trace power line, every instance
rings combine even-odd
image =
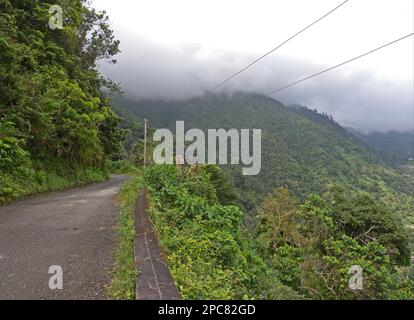
[[[258,58],[237,72],[233,74],[224,80],[207,91],[207,94],[213,91],[223,85],[243,72],[251,67],[255,64],[269,55],[280,48],[288,42],[296,37],[322,20],[341,7],[349,1],[350,0],[346,0],[324,15],[304,28],[299,31],[280,44],[276,47],[271,50]]]
[[[414,35],[414,33],[412,33],[405,36],[388,43],[370,51],[353,58],[334,66],[304,78],[284,86],[265,94],[267,96],[269,96],[283,90],[293,86],[310,79],[337,68],[361,58],[377,51],[396,43],[409,37]]]

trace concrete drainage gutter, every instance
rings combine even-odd
[[[147,213],[147,193],[144,189],[138,197],[134,210],[136,238],[135,239],[135,265],[138,272],[136,283],[136,300],[179,300],[180,296],[165,260],[161,254],[160,247]]]

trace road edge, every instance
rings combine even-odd
[[[136,300],[180,300],[180,295],[176,287],[167,263],[161,253],[160,246],[151,222],[148,216],[147,189],[142,189],[137,199],[134,210],[135,224],[135,246],[134,255],[136,270],[138,271],[136,281]]]

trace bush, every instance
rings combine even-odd
[[[170,269],[183,299],[243,299],[264,297],[266,291],[262,276],[266,271],[267,266],[251,247],[251,241],[248,234],[241,225],[242,211],[235,205],[223,205],[217,196],[217,190],[210,179],[210,173],[206,166],[177,167],[172,165],[147,167],[145,174],[145,183],[150,193],[150,215],[163,247],[167,255]]]

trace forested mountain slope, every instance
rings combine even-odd
[[[262,128],[262,168],[259,175],[246,177],[241,175],[241,168],[237,166],[226,166],[241,192],[243,204],[249,209],[254,208],[264,196],[277,187],[285,187],[296,196],[303,199],[310,193],[322,194],[339,185],[351,190],[362,190],[385,202],[396,215],[403,216],[408,223],[414,223],[413,214],[414,181],[413,177],[387,164],[385,160],[329,117],[307,109],[287,107],[276,101],[256,94],[240,93],[231,96],[219,95],[209,96],[199,100],[179,101],[131,100],[121,97],[116,99],[117,105],[143,118],[148,118],[152,127],[170,128],[174,133],[176,120],[184,120],[186,129],[195,128],[205,129],[210,128]]]
[[[384,183],[392,190],[414,195],[414,183],[412,178],[387,165],[385,160],[371,151],[353,135],[349,133],[328,116],[322,115],[308,109],[289,108],[272,99],[253,94],[240,93],[231,97],[221,96],[211,96],[195,102],[191,101],[137,101],[118,98],[117,104],[139,116],[148,118],[153,127],[175,129],[175,121],[184,119],[186,129],[194,127],[203,129],[212,128],[262,128],[262,172],[256,177],[247,177],[243,183],[260,193],[268,192],[276,185],[286,186],[297,194],[319,191],[330,182],[338,182],[351,185],[356,188],[377,192]],[[255,185],[258,180],[260,185]]]

